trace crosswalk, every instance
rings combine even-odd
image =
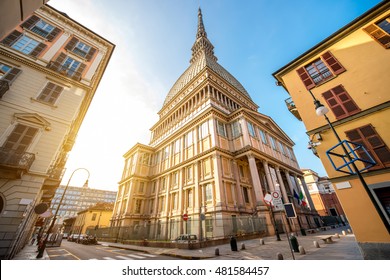
[[[111,257],[102,257],[103,260],[139,260],[149,258],[154,258],[158,256],[156,255],[144,253],[135,253],[133,254],[126,254],[118,255]],[[88,259],[90,260],[98,260],[100,259],[94,258]]]

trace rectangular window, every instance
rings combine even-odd
[[[247,122],[248,129],[250,136],[255,137],[256,137],[255,134],[255,130],[253,124],[251,122]]]
[[[376,161],[377,165],[372,167],[370,169],[389,167],[390,165],[390,151],[389,149],[382,139],[377,133],[374,127],[370,124],[345,132],[347,137],[350,141],[358,144],[363,145],[372,158]],[[359,157],[364,159],[369,160],[365,153],[358,151]]]
[[[3,145],[3,148],[16,151],[22,153],[26,152],[26,151],[34,138],[38,130],[37,128],[29,127],[18,123]]]
[[[91,220],[94,221],[96,220],[97,214],[98,213],[93,213],[92,216]]]
[[[177,208],[177,196],[175,192],[172,196],[172,209],[176,210]]]
[[[23,36],[13,45],[12,44],[12,48],[25,54],[29,54],[38,46],[39,42],[25,35],[21,35]]]
[[[268,145],[268,142],[266,132],[261,129],[259,129],[260,135],[263,143],[267,145]]]
[[[165,147],[163,156],[163,160],[166,160],[169,156],[169,146],[168,146],[166,147]]]
[[[79,41],[74,48],[73,51],[76,54],[83,57],[86,57],[91,48],[91,47],[82,42]]]
[[[192,208],[193,200],[193,194],[192,190],[188,190],[187,195],[187,206],[191,208]]]
[[[193,134],[192,134],[193,132],[191,131],[189,132],[185,135],[185,142],[184,142],[186,146],[185,147],[187,148],[191,146],[192,146],[193,142]]]
[[[249,203],[250,202],[249,197],[248,188],[244,187],[243,188],[243,194],[245,203]]]
[[[175,141],[174,146],[174,153],[177,154],[180,152],[180,143],[181,139],[179,139]]]
[[[272,136],[270,136],[272,148],[276,151],[278,150],[277,147],[276,143],[276,139]]]
[[[239,137],[241,134],[241,127],[239,121],[236,121],[231,124],[232,133],[232,137],[235,138]]]
[[[39,19],[38,21],[30,30],[35,33],[41,36],[41,37],[45,37],[45,38],[54,30],[54,26],[51,25],[44,21],[45,20]]]
[[[82,42],[78,39],[76,37],[72,37],[65,47],[66,50],[70,51],[79,56],[84,58],[88,61],[90,61],[95,53],[96,51],[96,49]]]
[[[199,126],[199,140],[206,138],[209,134],[209,132],[208,121],[205,122]]]
[[[224,123],[218,120],[217,121],[217,130],[219,135],[226,138],[226,128]]]
[[[135,213],[137,214],[141,213],[142,200],[138,199],[135,201]]]
[[[279,150],[281,151],[283,155],[286,155],[286,152],[284,146],[281,142],[278,141],[279,146]]]
[[[319,58],[307,65],[298,69],[297,72],[302,81],[307,89],[311,89],[327,80],[328,80],[336,75],[340,74],[347,70],[340,64],[332,54],[328,51],[326,52]]]
[[[207,184],[205,188],[206,201],[212,201],[213,196],[212,193],[212,186],[211,184]]]
[[[55,104],[55,103],[59,97],[62,92],[64,88],[51,82],[48,82],[44,89],[42,91],[37,98],[38,100],[51,104]]]
[[[369,34],[372,38],[386,49],[390,48],[390,17],[388,17],[384,19],[379,21],[374,24],[372,24],[365,28],[363,30]]]
[[[54,40],[60,32],[61,31],[59,28],[55,27],[52,25],[41,19],[37,16],[36,15],[32,15],[31,17],[21,24],[21,28],[22,27],[31,31],[40,36],[45,38],[50,42]]]
[[[174,172],[172,175],[172,184],[170,185],[175,186],[178,184],[178,172]]]
[[[192,181],[193,176],[192,173],[192,166],[188,166],[190,167],[187,167],[187,173],[186,171],[187,177],[187,181]]]
[[[354,114],[360,112],[360,108],[356,104],[341,84],[335,87],[323,93],[322,95],[337,119],[341,119]]]
[[[13,82],[21,72],[21,70],[17,68],[13,68],[10,66],[1,62],[0,63],[0,99],[9,89]]]
[[[80,80],[84,71],[86,67],[86,64],[80,62],[71,57],[68,56],[64,53],[60,53],[60,54],[56,59],[55,61],[51,61],[47,68],[49,68],[75,80],[78,81]]]

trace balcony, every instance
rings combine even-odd
[[[286,98],[285,102],[289,111],[299,120],[302,121],[302,120],[298,111],[296,107],[294,102],[291,97],[287,99]]]
[[[0,178],[15,179],[20,179],[23,173],[28,171],[35,159],[35,154],[24,152],[19,152],[15,150],[12,150],[4,148],[0,148]]]
[[[4,94],[9,90],[9,85],[8,81],[2,80],[0,80],[0,100]]]

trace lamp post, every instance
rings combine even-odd
[[[352,166],[354,172],[357,176],[370,199],[374,206],[381,219],[390,234],[390,226],[387,220],[379,206],[376,202],[374,197],[370,190],[361,173],[359,169],[356,165],[350,154],[336,131],[326,114],[330,110],[318,101],[309,89],[309,92],[313,99],[317,116],[324,116],[324,117],[335,136],[339,143],[340,143],[344,153],[348,158],[349,162]]]
[[[44,240],[41,246],[39,247],[38,254],[36,257],[37,258],[42,258],[43,256],[44,251],[46,247],[47,242],[52,229],[55,223],[57,215],[66,192],[70,182],[75,172],[79,170],[84,170],[88,173],[88,177],[84,185],[88,185],[88,180],[90,176],[90,172],[87,169],[83,168],[76,168],[72,173],[67,183],[66,187],[65,187],[62,195],[56,210],[51,223],[48,229]]]

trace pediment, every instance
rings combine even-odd
[[[51,128],[51,124],[44,118],[38,114],[34,113],[15,113],[14,116],[16,120],[30,123],[45,128],[45,130],[50,130]]]

